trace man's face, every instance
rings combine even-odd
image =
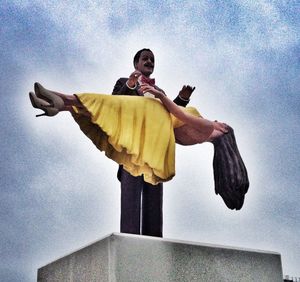
[[[154,56],[152,52],[148,51],[143,51],[140,56],[138,61],[135,65],[136,70],[140,71],[142,74],[148,77],[149,76],[153,73],[154,69]]]

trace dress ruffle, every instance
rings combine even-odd
[[[134,176],[143,175],[145,181],[154,185],[158,183],[170,180],[175,174],[175,140],[173,128],[173,123],[175,120],[157,99],[135,96],[125,96],[83,93],[76,95],[83,106],[90,114],[90,118],[80,113],[80,109],[74,107],[75,113],[73,117],[87,137],[89,137],[100,151],[104,151],[106,156],[119,164],[123,165],[124,169]]]

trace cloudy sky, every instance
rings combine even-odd
[[[71,94],[83,92],[110,93],[117,79],[133,72],[132,59],[136,51],[144,47],[151,48],[156,56],[156,68],[154,74],[157,83],[173,99],[184,84],[196,86],[190,105],[196,106],[206,118],[224,120],[234,128],[239,148],[248,170],[251,185],[241,211],[230,211],[219,196],[214,195],[212,163],[213,147],[209,144],[186,147],[176,146],[176,177],[164,187],[164,237],[170,238],[280,252],[282,257],[283,273],[300,277],[300,194],[299,190],[300,116],[300,66],[299,55],[300,5],[298,0],[276,0],[186,1],[180,5],[175,1],[164,1],[160,5],[155,1],[44,1],[24,1],[3,0],[0,9],[0,58],[1,168],[0,179],[1,183],[0,281],[35,281],[37,268],[113,232],[119,232],[119,184],[116,178],[117,165],[104,157],[82,133],[69,114],[64,113],[52,118],[47,117],[35,118],[38,111],[32,108],[27,93],[33,89],[33,83],[37,80],[47,87]]]

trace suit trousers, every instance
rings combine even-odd
[[[142,176],[134,177],[121,167],[120,166],[121,196],[121,225],[120,229],[122,233],[141,234],[151,236],[162,237],[163,214],[162,210],[163,196],[163,184],[153,185],[144,181]]]

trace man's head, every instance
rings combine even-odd
[[[144,75],[148,77],[153,73],[154,69],[154,56],[153,52],[149,49],[144,48],[144,49],[139,50],[135,55],[133,61],[134,66],[136,70],[138,70]]]

